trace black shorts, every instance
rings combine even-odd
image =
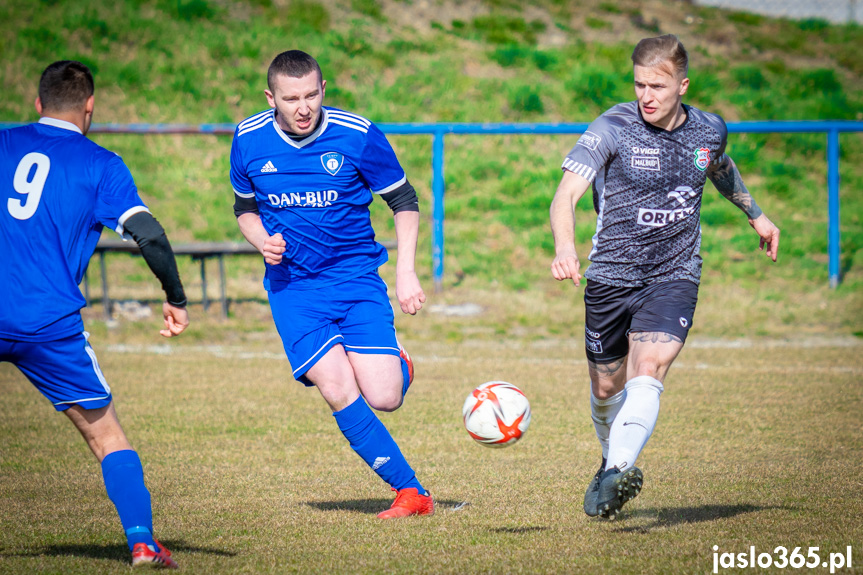
[[[592,363],[602,364],[611,362],[627,355],[629,350],[628,336],[629,332],[658,332],[669,333],[685,341],[692,324],[698,295],[698,285],[688,280],[674,280],[637,288],[615,287],[588,281],[584,294],[585,310],[585,341],[587,357]]]

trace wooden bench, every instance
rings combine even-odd
[[[224,263],[224,257],[228,255],[254,255],[263,259],[259,252],[248,243],[220,242],[196,242],[192,243],[176,243],[171,245],[176,256],[189,256],[200,262],[200,268],[203,310],[207,311],[210,306],[210,300],[207,294],[207,283],[206,261],[210,258],[217,258],[219,269],[219,277],[221,312],[222,318],[228,318],[228,300],[226,292],[226,285]],[[102,299],[105,318],[110,320],[112,306],[109,294],[106,256],[107,252],[123,252],[135,255],[140,255],[140,249],[133,240],[108,239],[102,238],[98,243],[94,254],[98,254],[100,267]],[[89,282],[85,273],[84,283],[85,299],[90,306]],[[388,250],[395,248],[397,243],[393,240],[379,242]]]

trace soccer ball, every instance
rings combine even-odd
[[[523,437],[529,426],[531,418],[530,404],[524,393],[514,385],[501,381],[491,381],[478,386],[467,398],[463,407],[464,425],[470,436],[479,443],[491,447],[505,447],[513,444]]]

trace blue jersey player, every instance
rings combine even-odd
[[[317,388],[333,412],[336,423],[354,450],[398,494],[391,508],[377,515],[384,519],[434,513],[433,499],[420,483],[385,426],[370,408],[391,412],[399,407],[414,375],[412,361],[396,340],[393,311],[387,296],[387,287],[376,271],[387,259],[386,250],[376,242],[368,207],[375,195],[381,196],[393,211],[397,239],[396,294],[403,313],[416,314],[426,299],[414,269],[419,217],[417,197],[384,134],[372,123],[359,115],[323,106],[326,83],[316,60],[304,52],[293,50],[279,54],[269,66],[266,95],[270,108],[239,123],[232,142],[230,178],[235,194],[235,212],[242,235],[263,254],[266,268],[264,281],[275,322],[296,379]]]
[[[563,162],[564,174],[550,209],[556,254],[550,269],[557,280],[571,279],[577,287],[580,282],[580,264],[574,246],[574,206],[593,183],[597,223],[585,279],[585,342],[591,385],[591,413],[603,454],[601,466],[589,484],[584,501],[585,514],[614,518],[625,502],[639,494],[644,476],[634,464],[656,425],[663,384],[669,368],[682,349],[693,320],[701,271],[699,214],[704,185],[708,178],[720,193],[746,214],[768,256],[776,262],[780,230],[765,216],[744,185],[735,164],[725,152],[727,129],[721,117],[681,103],[689,85],[687,53],[675,35],[641,40],[632,53],[636,101],[617,105],[592,122]]]
[[[114,409],[111,392],[85,332],[79,309],[87,305],[78,288],[104,226],[136,240],[146,261],[168,294],[163,309],[165,328],[160,332],[167,337],[178,335],[188,326],[185,297],[171,247],[160,224],[153,218],[139,196],[130,173],[120,157],[86,139],[94,108],[94,85],[91,71],[80,62],[58,61],[47,67],[41,77],[35,107],[41,118],[37,123],[0,132],[0,361],[12,362],[54,406],[74,423],[101,464],[107,494],[116,506],[132,555],[132,563],[176,567],[169,551],[154,540],[150,495],[145,485],[141,461],[124,434]]]

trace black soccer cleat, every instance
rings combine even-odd
[[[620,511],[625,503],[635,498],[641,490],[643,483],[643,473],[638,467],[631,467],[622,472],[616,467],[603,471],[600,481],[600,486],[597,498],[597,514],[612,521]]]
[[[590,482],[584,497],[584,511],[589,517],[594,517],[600,514],[597,508],[598,498],[600,488],[601,478],[605,464],[605,458],[596,473]]]

